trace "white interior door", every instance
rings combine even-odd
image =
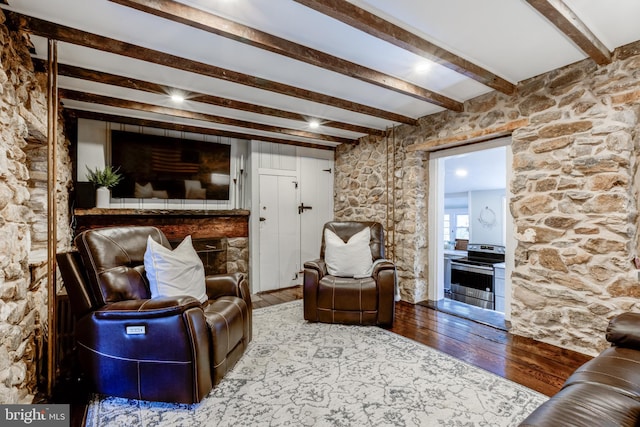
[[[322,227],[327,222],[333,220],[333,198],[334,164],[333,160],[302,157],[300,171],[300,208],[310,207],[310,209],[300,209],[300,235],[301,241],[300,245],[301,265],[306,261],[317,259],[320,251]]]
[[[298,274],[300,270],[299,227],[299,217],[297,209],[297,189],[298,185],[296,177],[292,176],[261,174],[259,178],[260,197],[259,204],[259,227],[260,291],[272,290],[292,286],[298,283]]]

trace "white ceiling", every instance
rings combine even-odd
[[[469,152],[450,156],[443,159],[445,167],[444,178],[444,195],[454,195],[471,191],[506,189],[506,147],[502,146],[478,151]],[[467,174],[462,176],[457,174],[457,171],[463,171]]]
[[[416,119],[443,110],[440,106],[347,76],[104,0],[5,0],[4,9],[196,61],[344,99]],[[428,40],[514,84],[588,57],[576,45],[524,0],[349,0],[353,4]],[[494,89],[433,62],[427,74],[417,74],[413,66],[424,60],[416,55],[340,22],[292,0],[182,0],[183,3],[407,81],[462,102]],[[399,122],[293,97],[63,42],[58,42],[58,63],[77,66],[197,92],[300,113],[305,116],[333,120],[384,130]],[[563,0],[573,11],[610,50],[640,39],[640,0]],[[257,140],[262,136],[332,146],[337,143],[267,131],[145,112],[65,99],[64,108],[84,110],[193,125],[236,132],[251,132]],[[61,76],[58,87],[160,105],[176,107],[166,96]],[[192,101],[177,108],[292,129],[308,130],[308,123],[214,106]],[[354,139],[366,133],[321,126],[316,132]],[[37,58],[47,58],[46,39],[33,35]]]

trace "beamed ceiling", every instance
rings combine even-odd
[[[465,101],[493,90],[511,95],[519,82],[589,57],[599,64],[609,63],[613,49],[640,39],[640,0],[625,0],[321,0],[1,0],[10,25],[23,25],[31,34],[34,60],[39,67],[47,62],[47,39],[57,40],[59,95],[66,111],[80,117],[184,131],[331,149],[340,144],[352,144],[365,135],[382,135],[397,124],[415,125],[418,118],[444,110],[463,111]],[[177,104],[168,95],[180,93],[186,101]]]

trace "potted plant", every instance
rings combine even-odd
[[[96,207],[101,208],[105,208],[109,207],[110,199],[110,190],[118,184],[124,177],[118,172],[119,168],[114,169],[109,164],[103,169],[96,168],[93,170],[87,166],[87,178],[89,182],[93,183],[96,188]]]

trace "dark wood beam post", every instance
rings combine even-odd
[[[176,69],[256,88],[334,107],[380,118],[394,122],[417,125],[417,119],[398,114],[355,102],[265,79],[241,73],[231,70],[173,55],[114,39],[82,31],[18,13],[3,10],[8,20],[17,24],[26,31],[40,36],[140,60]]]
[[[47,168],[47,188],[48,192],[47,211],[47,225],[48,229],[47,238],[47,272],[48,292],[47,299],[48,303],[47,334],[47,396],[52,395],[56,380],[57,363],[56,359],[57,353],[56,348],[57,338],[56,303],[57,284],[56,280],[57,228],[57,170],[56,166],[57,160],[57,138],[58,102],[57,79],[57,41],[49,39],[48,45],[47,102],[47,145],[48,149]]]
[[[58,64],[58,75],[96,82],[157,94],[166,94],[176,92],[185,93],[188,100],[227,108],[298,121],[305,123],[311,120],[316,120],[323,126],[371,135],[384,136],[385,131],[378,129],[317,117],[305,116],[295,112],[291,112],[270,107],[248,103],[227,98],[190,91],[182,88],[165,86],[155,83],[103,72],[65,64]],[[34,58],[34,64],[41,65],[45,69],[44,61]]]
[[[463,111],[463,104],[457,101],[430,90],[400,79],[306,46],[295,43],[190,6],[170,0],[109,0],[111,1],[126,6],[223,37],[319,67],[390,90],[458,112]]]
[[[285,128],[224,117],[203,113],[161,106],[140,102],[121,99],[112,97],[65,89],[59,89],[60,98],[121,108],[148,112],[170,116],[203,121],[225,125],[258,130],[267,132],[280,133],[297,137],[307,138],[336,143],[355,144],[358,140],[334,136],[315,133],[299,130]]]
[[[68,109],[66,111],[74,117],[100,121],[120,123],[146,127],[209,135],[248,140],[257,140],[279,144],[298,146],[317,149],[330,150],[335,151],[335,146],[317,144],[308,142],[304,142],[266,136],[258,136],[246,133],[228,131],[183,124],[146,119],[128,117],[117,115],[80,110]]]
[[[611,53],[605,45],[596,37],[582,20],[561,0],[526,0],[529,4],[539,12],[555,26],[572,40],[576,45],[599,65],[609,64],[611,61]]]
[[[483,68],[440,47],[349,2],[342,0],[293,0],[297,2],[378,38],[437,63],[499,91],[506,94],[513,94],[515,90],[515,85]]]

